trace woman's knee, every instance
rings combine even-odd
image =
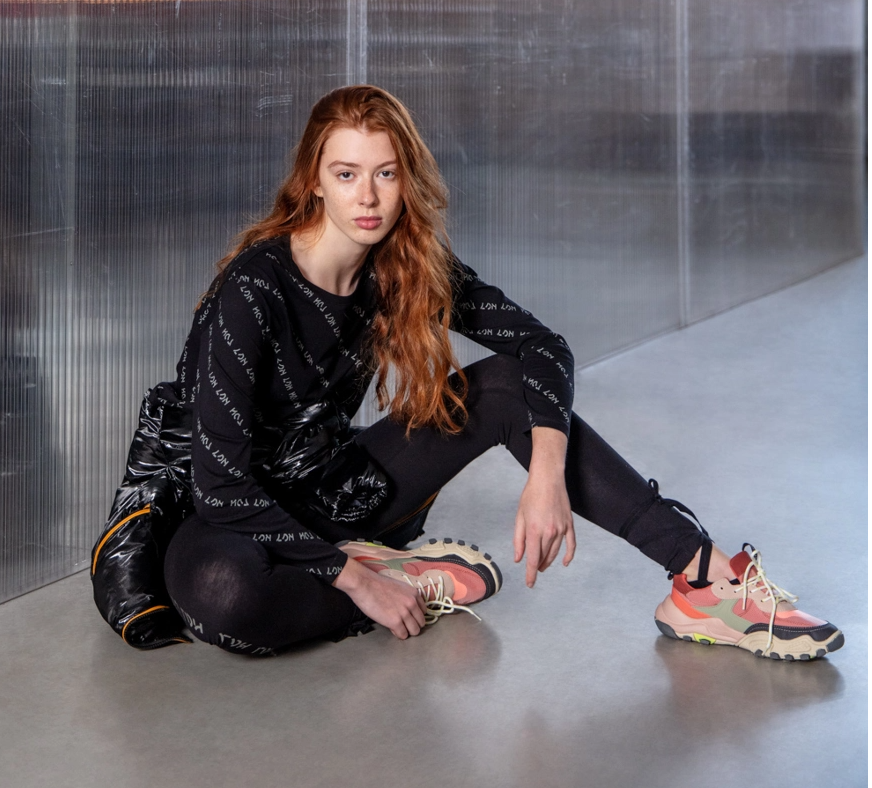
[[[495,354],[464,367],[463,371],[470,382],[474,381],[483,388],[498,388],[503,387],[510,390],[516,387],[521,387],[523,379],[523,364],[519,359],[503,354]]]
[[[179,572],[170,571],[167,576],[167,585],[172,598],[190,627],[190,619],[197,621],[209,620],[210,628],[231,627],[240,618],[240,609],[245,598],[250,596],[250,584],[246,579],[247,571],[239,563],[234,556],[217,554],[190,561],[183,576]],[[201,626],[195,634],[205,634]]]
[[[246,643],[245,634],[249,628],[252,609],[257,608],[263,572],[267,569],[265,551],[261,545],[240,535],[219,532],[206,539],[197,539],[196,526],[176,535],[170,545],[165,564],[165,574],[167,589],[176,608],[195,637],[228,650],[245,652],[254,649],[251,643]]]
[[[247,655],[268,656],[277,653],[271,645],[260,642],[258,622],[262,617],[265,606],[261,597],[256,568],[240,562],[232,555],[211,558],[199,564],[191,573],[191,580],[182,599],[173,596],[173,601],[194,636],[203,641],[232,653]]]
[[[493,434],[493,444],[507,445],[512,435],[521,435],[530,430],[530,420],[524,393],[522,365],[518,359],[503,355],[494,355],[473,364],[465,368],[469,386],[465,403],[468,415],[468,426],[475,430],[483,430],[488,434]]]
[[[522,362],[513,357],[497,354],[474,363],[464,368],[468,383],[467,405],[474,405],[479,402],[489,402],[501,401],[510,406],[515,403],[524,405],[523,374]]]

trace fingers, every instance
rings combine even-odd
[[[546,537],[544,541],[542,549],[543,559],[540,566],[540,571],[543,571],[550,566],[559,553],[563,537],[555,529],[546,533]]]
[[[414,596],[407,598],[407,608],[403,611],[400,631],[405,634],[399,635],[393,633],[402,639],[405,639],[409,636],[418,636],[425,626],[425,620],[426,602],[422,594],[419,590],[415,589]]]
[[[409,610],[402,614],[400,619],[390,627],[390,631],[399,639],[404,640],[411,636],[417,636],[424,629],[425,623],[423,611],[417,601]]]
[[[574,530],[574,525],[571,521],[565,537],[566,541],[566,550],[563,562],[563,566],[568,566],[574,557],[576,549],[576,538]]]
[[[565,532],[556,527],[544,529],[537,534],[527,532],[526,545],[527,560],[526,565],[526,583],[529,588],[534,586],[537,572],[543,572],[557,559],[565,537],[566,543],[566,550],[562,565],[567,566],[573,559],[576,548],[576,539],[573,524],[571,520],[567,524]]]
[[[514,563],[520,562],[524,555],[526,538],[526,527],[524,519],[520,512],[516,516],[513,541],[514,551]]]
[[[359,577],[363,582],[359,585],[352,585],[347,592],[358,607],[375,622],[385,627],[396,637],[402,640],[418,635],[425,626],[425,602],[417,589],[400,580],[364,569]]]
[[[417,624],[414,619],[410,618],[403,620],[390,629],[393,635],[402,640],[408,639],[411,636],[417,636],[423,627]]]
[[[402,614],[402,625],[400,630],[406,634],[396,636],[405,639],[409,636],[418,636],[425,626],[426,601],[421,591],[401,583],[401,587],[407,595],[404,600],[404,608]]]
[[[536,574],[547,569],[559,556],[564,538],[566,539],[566,552],[563,563],[568,566],[574,556],[576,544],[572,515],[563,477],[539,474],[534,477],[532,471],[521,497],[516,518],[513,542],[515,563],[520,562],[526,553],[526,586],[533,587],[536,581]]]
[[[526,547],[527,558],[526,563],[526,584],[530,589],[534,586],[541,561],[541,546],[538,539],[529,539],[529,543]]]
[[[426,604],[423,595],[420,593],[416,595],[416,606],[413,610],[413,618],[418,627],[418,632],[413,634],[417,634],[425,628],[425,620]]]

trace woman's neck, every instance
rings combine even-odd
[[[293,260],[307,280],[321,289],[339,296],[350,296],[356,289],[363,266],[370,248],[354,243],[344,236],[332,238],[328,227],[318,234],[292,235],[290,241]]]

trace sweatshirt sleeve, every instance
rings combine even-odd
[[[276,374],[288,377],[290,371],[273,369],[271,314],[282,308],[281,295],[262,278],[238,273],[228,278],[216,296],[214,317],[202,335],[199,356],[197,395],[194,401],[194,419],[192,441],[192,486],[196,513],[209,524],[249,535],[273,552],[326,579],[337,576],[348,558],[342,551],[318,537],[283,510],[264,490],[251,472],[252,436],[255,426],[258,389],[268,390],[269,378]]]
[[[565,340],[542,324],[528,311],[515,304],[498,288],[482,281],[473,269],[455,259],[456,271],[451,329],[496,352],[514,356],[522,362],[524,391],[531,427],[544,426],[555,428],[568,435],[574,391],[574,358]]]

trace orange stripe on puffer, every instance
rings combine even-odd
[[[150,504],[146,504],[144,508],[137,511],[126,517],[120,522],[107,532],[100,542],[95,551],[90,574],[94,575],[96,571],[96,566],[100,551],[111,536],[119,530],[124,525],[131,520],[136,517],[150,512]]]
[[[692,606],[684,596],[679,593],[674,587],[671,594],[671,599],[679,609],[686,615],[692,618],[701,619],[710,618],[711,616],[701,612]]]
[[[141,617],[156,611],[164,609],[168,609],[168,605],[156,605],[131,617],[125,624],[122,630],[121,635],[122,639],[126,642],[126,633],[127,629],[131,623]]]

